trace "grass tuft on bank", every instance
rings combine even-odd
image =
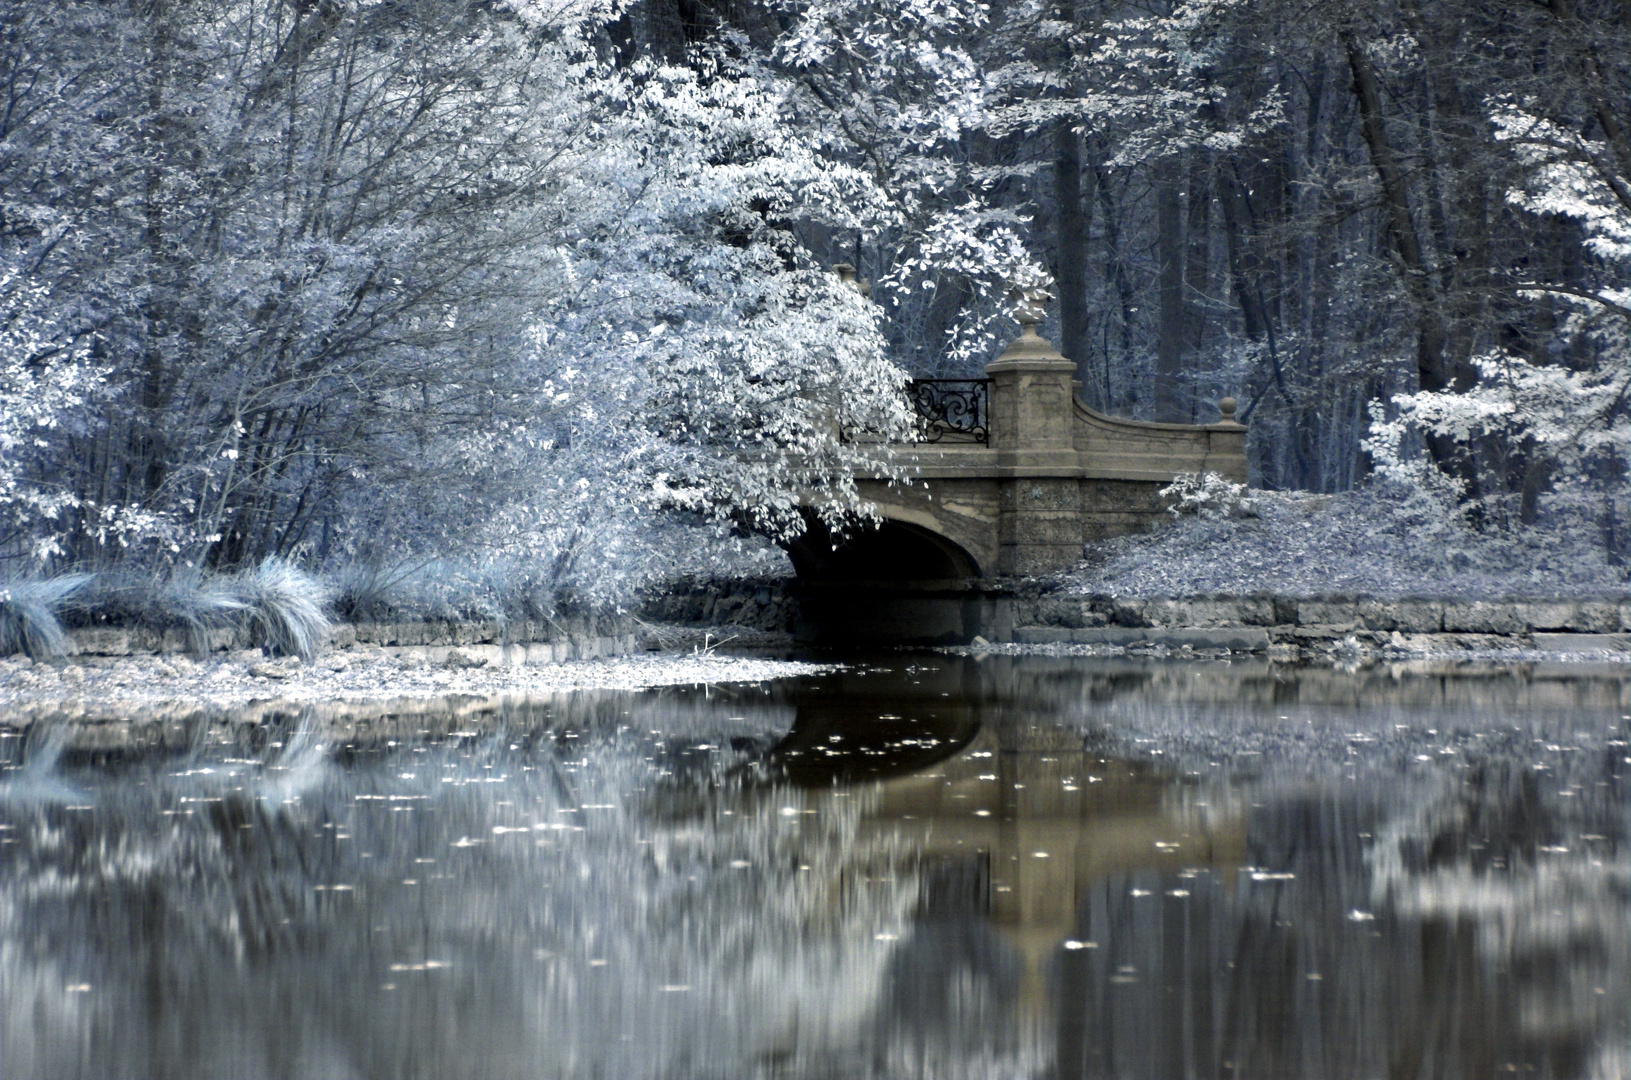
[[[208,574],[189,569],[161,575],[129,569],[0,583],[0,656],[21,653],[37,660],[63,657],[69,643],[64,625],[140,626],[161,632],[180,628],[192,652],[209,652],[212,637],[222,631],[241,634],[273,655],[299,656],[308,661],[320,651],[330,634],[333,587],[288,560],[272,558],[237,572]]]
[[[60,612],[74,594],[90,582],[91,575],[74,574],[45,579],[26,579],[0,583],[0,656],[22,653],[35,660],[58,657],[65,653],[67,638],[59,617]]]

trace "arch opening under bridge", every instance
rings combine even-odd
[[[787,545],[797,576],[798,617],[796,631],[800,640],[821,644],[948,644],[966,642],[979,632],[980,617],[975,600],[983,570],[973,555],[951,538],[916,523],[886,518],[876,526],[841,539],[833,537],[819,521],[813,521],[804,535]]]

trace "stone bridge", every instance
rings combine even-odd
[[[799,637],[808,641],[956,643],[979,635],[1003,641],[1013,630],[1008,600],[1020,579],[1066,568],[1079,560],[1086,541],[1145,530],[1167,516],[1159,491],[1181,473],[1214,472],[1246,482],[1245,427],[1235,422],[1233,398],[1220,402],[1221,422],[1198,426],[1118,419],[1087,408],[1075,394],[1074,364],[1036,333],[1035,310],[1021,307],[1022,334],[987,368],[984,380],[923,380],[912,388],[927,441],[885,451],[914,476],[910,486],[891,484],[879,472],[860,477],[861,494],[878,508],[883,525],[837,545],[818,523],[789,549],[799,580]]]

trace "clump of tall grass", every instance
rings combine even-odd
[[[59,613],[73,595],[91,581],[91,575],[75,574],[46,579],[19,580],[0,584],[0,656],[21,652],[36,660],[60,657],[66,653],[67,637],[59,619]]]
[[[374,562],[355,562],[334,567],[327,576],[336,588],[336,608],[347,618],[362,620],[402,618],[449,622],[548,619],[573,605],[571,594],[554,579],[550,561],[515,558],[431,558],[391,565]]]
[[[100,572],[90,586],[75,596],[69,613],[78,622],[144,627],[158,631],[181,630],[191,651],[202,656],[210,650],[214,632],[236,629],[242,605],[218,584],[220,579],[191,567],[176,567],[161,571],[135,567],[121,567]]]
[[[72,617],[78,622],[147,627],[159,631],[181,629],[190,650],[200,655],[209,652],[218,634],[225,630],[273,653],[311,659],[323,645],[332,625],[327,613],[333,589],[287,560],[273,557],[247,569],[213,574],[190,568],[177,568],[164,572],[128,568],[100,573],[89,587],[77,592],[67,606]]]
[[[239,622],[250,631],[252,641],[277,655],[292,655],[309,661],[324,644],[332,627],[327,611],[333,596],[333,589],[318,578],[305,572],[288,560],[269,556],[257,566],[215,580],[209,587],[218,589],[237,606]]]

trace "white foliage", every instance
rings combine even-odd
[[[1417,597],[1478,600],[1574,597],[1593,599],[1629,595],[1625,568],[1611,565],[1598,532],[1576,518],[1560,516],[1521,532],[1474,531],[1458,513],[1453,499],[1416,486],[1380,481],[1355,491],[1331,495],[1254,491],[1255,517],[1184,516],[1156,532],[1095,542],[1087,547],[1088,561],[1064,577],[1071,592],[1133,597],[1274,596],[1285,598],[1366,597],[1386,600]]]
[[[49,316],[49,290],[10,270],[0,272],[0,542],[21,540],[20,548],[32,561],[43,562],[60,553],[71,513],[82,505],[73,491],[52,478],[50,452],[65,428],[81,418],[89,396],[100,388],[105,374],[89,361],[86,348],[67,339]]]
[[[1628,479],[1626,447],[1631,446],[1631,290],[1620,283],[1631,266],[1631,205],[1623,196],[1626,178],[1617,172],[1612,153],[1604,143],[1569,129],[1508,98],[1493,98],[1489,103],[1497,140],[1510,145],[1522,171],[1522,184],[1506,192],[1509,203],[1535,215],[1569,218],[1579,224],[1585,249],[1608,273],[1597,288],[1542,281],[1527,283],[1530,296],[1555,295],[1576,310],[1562,329],[1590,343],[1594,362],[1586,366],[1534,363],[1510,351],[1493,350],[1472,359],[1481,377],[1467,392],[1425,391],[1393,397],[1391,410],[1373,402],[1371,434],[1362,444],[1384,477],[1459,496],[1466,484],[1434,469],[1414,447],[1416,435],[1436,435],[1469,445],[1482,439],[1546,462],[1557,488],[1577,494],[1606,478],[1610,499],[1623,498]]]
[[[1587,249],[1608,262],[1631,263],[1631,209],[1620,195],[1623,183],[1614,166],[1612,151],[1602,139],[1590,138],[1539,115],[1509,98],[1495,98],[1489,103],[1497,140],[1510,144],[1527,172],[1524,184],[1506,193],[1509,201],[1534,214],[1563,216],[1578,221],[1585,230]]]
[[[1248,495],[1247,485],[1234,482],[1215,472],[1183,473],[1176,476],[1171,484],[1159,491],[1159,496],[1171,502],[1167,510],[1175,517],[1187,514],[1193,514],[1205,520],[1215,520],[1231,517],[1254,517],[1257,512],[1256,504]]]
[[[0,188],[7,243],[55,279],[65,340],[84,341],[93,325],[105,372],[58,348],[45,316],[8,320],[4,472],[0,479],[10,549],[27,542],[39,557],[109,560],[125,557],[228,566],[305,552],[402,566],[464,551],[472,564],[530,562],[539,576],[581,596],[620,593],[602,583],[654,507],[779,536],[801,529],[806,505],[838,525],[864,512],[851,476],[863,450],[838,438],[843,425],[891,439],[911,431],[901,370],[886,358],[878,311],[810,259],[798,230],[875,228],[895,211],[870,171],[836,158],[794,121],[796,82],[748,63],[697,55],[689,67],[613,66],[597,50],[620,4],[598,0],[516,0],[498,9],[448,0],[293,8],[275,0],[221,0],[206,7],[17,9],[19,49],[6,60],[29,101],[11,133]],[[84,123],[90,99],[108,103],[95,126]],[[84,50],[86,34],[127,47]],[[63,431],[79,409],[80,444]],[[302,41],[296,66],[282,42]]]
[[[1012,329],[1005,301],[1011,288],[1043,288],[1050,276],[1024,242],[1029,218],[1001,205],[996,186],[1027,171],[1024,166],[984,166],[971,151],[971,139],[1002,135],[1003,100],[1021,88],[1003,48],[990,5],[972,0],[819,0],[799,6],[796,23],[779,41],[772,59],[793,76],[792,116],[826,157],[850,163],[870,174],[887,203],[857,226],[858,238],[874,244],[883,263],[875,288],[891,317],[888,332],[900,358],[920,373],[965,374],[978,370]],[[953,309],[938,299],[942,296],[959,298]]]

